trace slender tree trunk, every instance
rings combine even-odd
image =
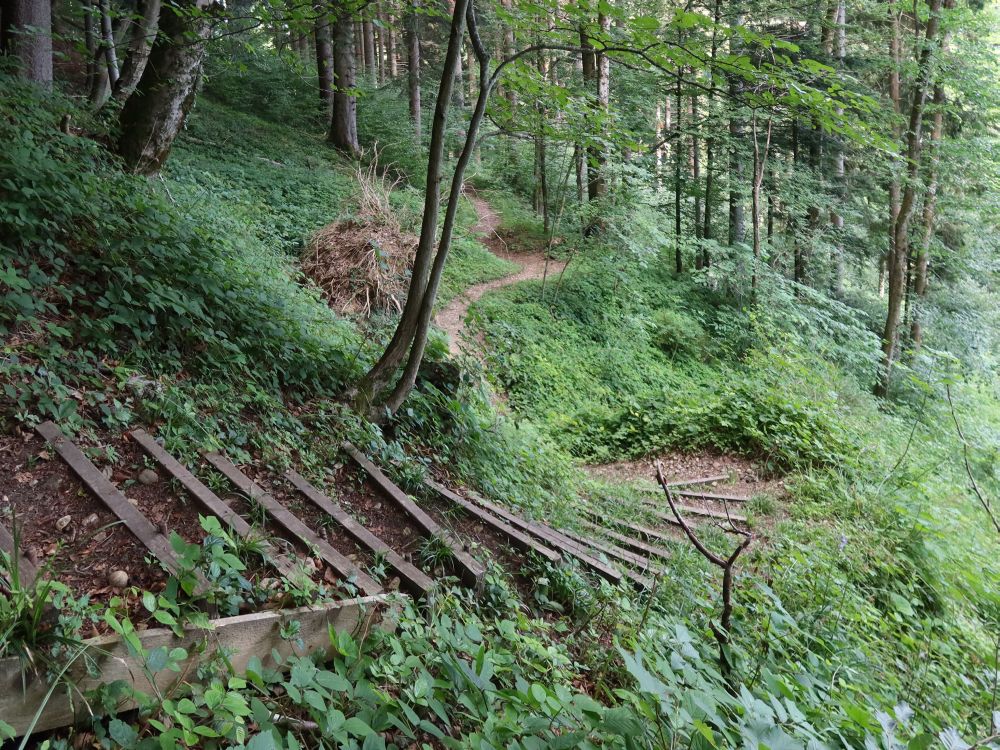
[[[596,56],[597,70],[597,103],[602,119],[606,119],[609,110],[610,100],[610,59],[606,53],[598,52]],[[597,196],[603,196],[607,191],[606,165],[608,156],[606,146],[601,146],[598,150],[597,183],[595,187]],[[610,31],[610,17],[600,14],[598,20],[603,35],[606,39]],[[607,126],[602,125],[602,135],[606,135],[605,131]]]
[[[425,200],[419,241],[410,277],[407,297],[400,321],[384,353],[358,384],[355,395],[356,405],[365,412],[377,403],[397,369],[407,359],[407,367],[395,390],[409,392],[406,381],[416,376],[416,369],[412,366],[421,321],[425,313],[425,298],[431,276],[440,202],[440,186],[442,181],[447,115],[452,97],[456,71],[460,56],[465,17],[470,0],[455,0],[448,46],[435,108],[429,149]],[[446,250],[450,240],[450,230],[458,204],[455,179],[460,192],[461,171],[456,169],[441,240]],[[426,310],[427,326],[434,302],[430,299],[431,310]],[[422,356],[423,348],[421,344],[417,363]],[[472,122],[466,137],[473,133]]]
[[[133,23],[130,30],[128,50],[121,69],[121,73],[113,92],[114,98],[123,102],[129,97],[137,86],[147,63],[151,47],[156,36],[161,5],[161,0],[142,0],[141,7],[142,17]]]
[[[360,147],[357,134],[356,99],[352,92],[356,85],[356,63],[354,41],[354,22],[349,13],[341,10],[333,25],[333,51],[335,87],[333,92],[331,121],[327,140],[341,151],[352,157],[360,156]]]
[[[943,86],[939,83],[934,86],[932,130],[930,149],[930,158],[922,216],[922,230],[919,251],[916,259],[913,288],[914,300],[911,328],[912,346],[915,355],[922,346],[923,334],[921,315],[921,308],[928,289],[928,274],[931,242],[934,234],[938,185],[938,166],[940,157],[939,150],[943,135],[945,95]]]
[[[159,32],[136,90],[126,101],[120,115],[121,133],[118,148],[128,169],[143,174],[155,174],[161,169],[193,103],[201,72],[206,40],[210,32],[208,19],[204,12],[210,0],[178,0],[177,4],[162,5],[159,20]]]
[[[884,397],[889,393],[893,364],[897,356],[899,327],[902,320],[902,309],[906,288],[906,263],[908,255],[909,225],[914,206],[919,172],[923,113],[933,72],[932,65],[941,22],[942,0],[929,0],[929,15],[917,61],[917,79],[914,85],[906,135],[905,159],[906,177],[892,229],[892,239],[888,264],[888,306],[882,344],[883,357],[880,377],[875,388],[876,395]],[[953,0],[949,0],[947,7],[950,8]]]
[[[503,25],[503,53],[505,58],[511,57],[515,51],[515,34],[513,25],[508,23]],[[517,105],[517,95],[515,90],[509,86],[505,86],[503,92],[513,112]],[[501,0],[501,6],[508,12],[513,12],[512,0]]]
[[[365,18],[362,22],[362,35],[365,73],[373,83],[376,81],[377,73],[375,56],[374,29],[372,22],[370,18]]]
[[[844,297],[844,217],[840,210],[834,209],[831,213],[831,221],[834,231],[834,251],[833,264],[834,268],[832,290],[835,297],[839,299]],[[838,203],[842,205],[847,196],[846,181],[845,151],[843,140],[837,136],[835,140],[834,169]],[[843,69],[846,58],[846,0],[836,0],[836,55],[841,69]],[[843,114],[842,108],[838,108],[837,115]]]
[[[772,128],[772,121],[768,118],[764,152],[761,154],[757,128],[758,122],[756,111],[752,119],[752,137],[754,170],[751,195],[752,203],[753,269],[751,279],[751,290],[756,292],[758,288],[758,278],[761,258],[762,254],[760,226],[760,192],[766,166],[770,144]]]
[[[675,84],[675,93],[676,129],[679,136],[675,139],[674,154],[674,228],[675,250],[675,272],[680,275],[683,271],[682,230],[682,205],[681,164],[684,154],[680,134],[683,122],[682,87],[682,67],[678,67]]]
[[[0,48],[4,54],[17,58],[20,64],[19,72],[24,78],[46,86],[51,85],[53,77],[52,40],[52,9],[50,0],[8,0],[2,4],[2,33],[0,33]]]
[[[415,140],[418,145],[422,142],[421,82],[421,59],[419,25],[417,10],[419,6],[419,0],[411,0],[405,23],[405,30],[408,64],[408,82],[409,112],[414,131]]]
[[[733,108],[729,120],[729,131],[732,144],[730,153],[729,184],[729,221],[728,242],[731,247],[743,241],[745,233],[745,220],[743,198],[741,192],[743,181],[743,162],[737,145],[743,141],[743,130],[738,107],[741,91],[741,85],[736,75],[730,75],[728,80],[729,96]],[[739,4],[740,0],[734,0],[732,10],[731,28],[736,29],[742,25],[743,17]],[[739,54],[740,48],[735,33],[730,42],[730,54]]]
[[[101,68],[98,63],[99,52],[98,35],[96,30],[97,24],[97,14],[94,0],[82,0],[84,35],[87,58],[87,69],[86,88],[90,102],[94,101],[97,82],[101,74]]]
[[[706,140],[706,172],[704,218],[702,236],[704,240],[711,240],[714,236],[714,228],[712,223],[715,194],[714,189],[715,167],[715,139],[711,134],[715,130],[710,122],[708,129],[709,135]],[[715,0],[713,16],[713,25],[711,40],[710,58],[711,62],[710,73],[710,88],[707,107],[709,117],[714,116],[714,83],[715,77],[714,66],[718,51],[718,30],[721,18],[721,12],[722,0]],[[708,244],[704,242],[703,253],[703,266],[707,268],[711,265],[711,256]]]
[[[388,75],[391,79],[395,79],[399,75],[397,48],[396,19],[391,15],[386,15],[386,42],[387,46],[386,50],[387,58]]]
[[[327,108],[332,108],[334,80],[334,66],[331,21],[326,3],[318,2],[313,6],[317,16],[314,29],[315,39],[317,74],[320,99]]]
[[[384,21],[374,28],[375,40],[375,53],[378,85],[381,86],[385,84],[387,67],[385,55],[385,28]],[[382,21],[382,14],[377,12],[377,17]]]
[[[700,186],[700,154],[699,143],[696,130],[697,126],[698,111],[697,94],[691,94],[691,112],[690,125],[691,129],[690,168],[691,179],[694,189],[693,223],[695,236],[699,241],[702,237],[702,202]],[[700,268],[702,264],[699,242],[699,250],[696,260],[696,265]]]

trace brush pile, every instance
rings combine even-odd
[[[360,206],[354,218],[330,224],[316,232],[307,245],[302,261],[302,269],[322,290],[330,306],[341,314],[368,316],[378,313],[400,313],[405,301],[409,273],[416,250],[417,238],[402,231],[389,199],[390,194],[396,183],[377,171],[376,159],[367,168],[359,167],[357,177],[361,192]]]

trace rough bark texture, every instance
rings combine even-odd
[[[319,96],[322,102],[328,106],[332,106],[334,79],[333,48],[331,22],[329,15],[324,12],[326,5],[322,3],[318,3],[314,6],[317,16],[314,29]]]
[[[373,25],[370,19],[367,19],[362,22],[362,31],[364,62],[365,74],[374,80],[377,74],[376,70],[375,55],[374,32]]]
[[[151,47],[156,35],[161,7],[161,0],[143,0],[139,9],[143,16],[132,24],[130,31],[127,53],[122,65],[120,76],[113,92],[114,98],[124,101],[133,93],[145,69],[149,56]]]
[[[419,20],[416,10],[419,6],[418,0],[411,0],[411,10],[407,13],[406,24],[406,44],[407,48],[409,112],[414,131],[415,140],[419,144],[422,139],[421,67]]]
[[[333,94],[331,119],[328,140],[338,149],[354,157],[360,155],[360,146],[358,140],[356,110],[356,98],[351,92],[356,86],[356,63],[354,41],[354,22],[349,13],[341,12],[333,24],[334,89]]]
[[[5,54],[13,56],[19,60],[21,74],[28,79],[44,85],[50,85],[53,79],[51,14],[51,4],[49,0],[8,0],[3,4],[2,33],[0,37],[0,46]]]
[[[159,171],[168,156],[174,139],[181,128],[193,102],[201,73],[205,42],[209,32],[208,19],[200,14],[193,16],[176,12],[173,5],[164,5],[161,9],[159,24],[160,33],[153,46],[149,59],[135,92],[125,103],[120,118],[122,133],[117,147],[128,168],[141,174],[154,174]],[[207,0],[189,0],[176,5],[181,11],[204,10],[208,5]]]

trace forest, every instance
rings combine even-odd
[[[1000,750],[1000,6],[993,0],[130,0],[0,0],[0,747],[53,749],[496,748]]]

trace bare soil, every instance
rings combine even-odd
[[[471,286],[453,299],[437,313],[435,321],[437,326],[449,333],[449,348],[453,354],[461,354],[465,323],[470,306],[488,292],[523,281],[541,279],[547,275],[559,274],[565,267],[566,261],[549,259],[544,251],[514,253],[498,232],[500,218],[484,199],[473,193],[466,194],[474,206],[478,219],[473,231],[493,254],[500,258],[514,262],[521,266],[520,270],[510,275]]]

